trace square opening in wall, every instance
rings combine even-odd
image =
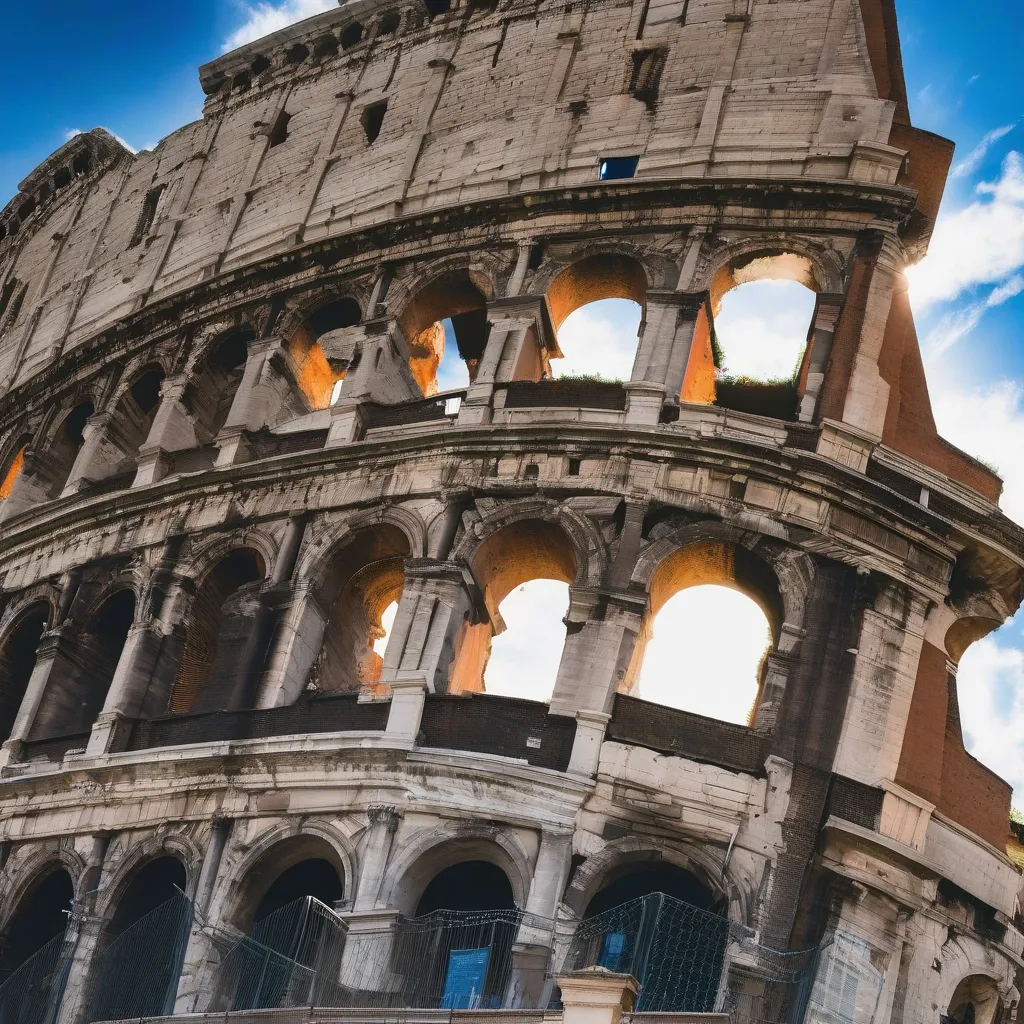
[[[372,144],[379,136],[387,109],[387,101],[383,101],[368,106],[363,110],[361,119],[368,146]]]
[[[599,165],[599,180],[623,179],[634,178],[639,160],[639,156],[602,158]]]

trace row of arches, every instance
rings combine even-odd
[[[257,422],[269,427],[327,408],[345,395],[346,379],[360,368],[363,351],[375,349],[368,338],[352,331],[379,314],[351,296],[324,297],[300,318],[286,317],[281,354],[271,364],[277,383],[268,389],[264,372],[250,410],[234,407],[256,332],[243,323],[214,336],[187,369],[184,388],[175,391],[176,414],[166,413],[154,430],[168,369],[158,362],[140,365],[109,401],[96,394],[79,399],[63,416],[54,416],[38,432],[10,438],[0,458],[0,502],[10,498],[31,449],[31,485],[15,504],[19,507],[99,484],[128,486],[134,477],[142,448],[156,446],[172,451],[200,448],[215,441],[229,422],[243,429]],[[795,417],[799,394],[807,379],[807,350],[821,274],[808,257],[789,252],[763,252],[736,257],[711,276],[710,303],[713,319],[699,325],[677,400],[718,403],[786,418]],[[547,317],[531,328],[511,363],[501,371],[510,382],[555,379],[610,381],[641,377],[651,369],[641,355],[652,269],[626,253],[604,252],[583,257],[549,276],[542,294]],[[491,331],[489,307],[499,293],[496,282],[480,268],[461,266],[434,275],[414,289],[400,282],[378,290],[374,306],[391,311],[404,353],[397,356],[408,383],[361,390],[365,396],[390,402],[462,389],[476,380]],[[364,365],[361,374],[393,374],[393,354],[376,345],[372,371]]]
[[[435,628],[436,603],[416,604],[412,591],[403,617],[399,613],[407,586],[407,563],[414,551],[407,532],[386,521],[353,529],[305,569],[291,588],[290,620],[272,614],[261,596],[269,584],[267,556],[256,546],[229,547],[210,563],[195,582],[178,580],[191,593],[163,603],[180,617],[163,627],[149,656],[120,669],[133,694],[131,714],[142,718],[232,710],[294,702],[307,693],[384,693],[385,664],[399,665],[410,636]],[[746,549],[723,541],[697,541],[675,550],[666,548],[650,578],[648,605],[618,689],[666,705],[743,724],[750,724],[765,675],[765,657],[778,637],[784,615],[781,592],[771,567]],[[589,615],[570,610],[571,588],[589,584],[584,552],[558,522],[533,516],[502,524],[474,546],[467,536],[454,551],[480,590],[477,605],[467,591],[452,599],[452,623],[443,629],[436,689],[449,692],[485,692],[546,702],[552,698],[568,637],[581,630]],[[47,675],[24,738],[28,742],[87,735],[105,706],[133,624],[149,620],[127,578],[104,591],[96,584],[80,585],[67,621],[58,634],[47,633],[55,614],[49,601],[37,599],[12,616],[0,640],[0,740],[11,736],[38,662],[44,633],[56,650],[47,650]],[[300,622],[303,635],[286,670],[280,668],[280,651]],[[276,695],[267,689],[274,663],[285,681]],[[748,612],[745,620],[735,618],[736,603]],[[152,609],[156,593],[141,600]]]

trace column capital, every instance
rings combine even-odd
[[[396,831],[401,818],[401,813],[395,805],[372,805],[367,808],[367,817],[372,825],[382,825],[391,834]]]

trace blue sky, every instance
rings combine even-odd
[[[1024,212],[1024,99],[1019,70],[1024,34],[1024,5],[1018,0],[985,0],[967,7],[953,0],[897,0],[911,109],[915,124],[956,141],[957,157],[930,257],[912,275],[912,294],[937,417],[945,434],[957,444],[997,465],[1006,480],[1005,511],[1024,523]],[[39,0],[8,5],[4,12],[5,50],[0,66],[0,205],[16,192],[17,183],[74,131],[103,126],[136,148],[149,148],[172,130],[200,116],[203,99],[195,68],[233,46],[335,5],[333,0],[179,0],[175,4],[114,0]],[[966,734],[977,755],[1024,791],[1024,615],[970,650],[961,665],[959,688]],[[605,376],[622,376],[635,336],[635,316],[622,305],[580,317],[576,329],[564,330],[567,368],[572,370],[571,334],[601,339],[602,366]],[[767,335],[786,328],[786,310],[774,310],[763,325]]]

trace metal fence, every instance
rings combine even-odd
[[[173,1013],[177,987],[193,918],[193,904],[179,889],[174,896],[127,928],[94,957],[90,974],[91,982],[84,1020],[89,1022],[134,1019]]]
[[[726,951],[730,934],[729,920],[661,893],[656,893],[633,900],[583,921],[577,928],[563,966],[564,971],[596,966],[633,975],[641,985],[636,1006],[638,1012],[714,1012],[720,1002]]]
[[[17,968],[0,986],[0,1024],[52,1024],[57,1018],[72,958],[73,944],[62,934],[53,938]]]

